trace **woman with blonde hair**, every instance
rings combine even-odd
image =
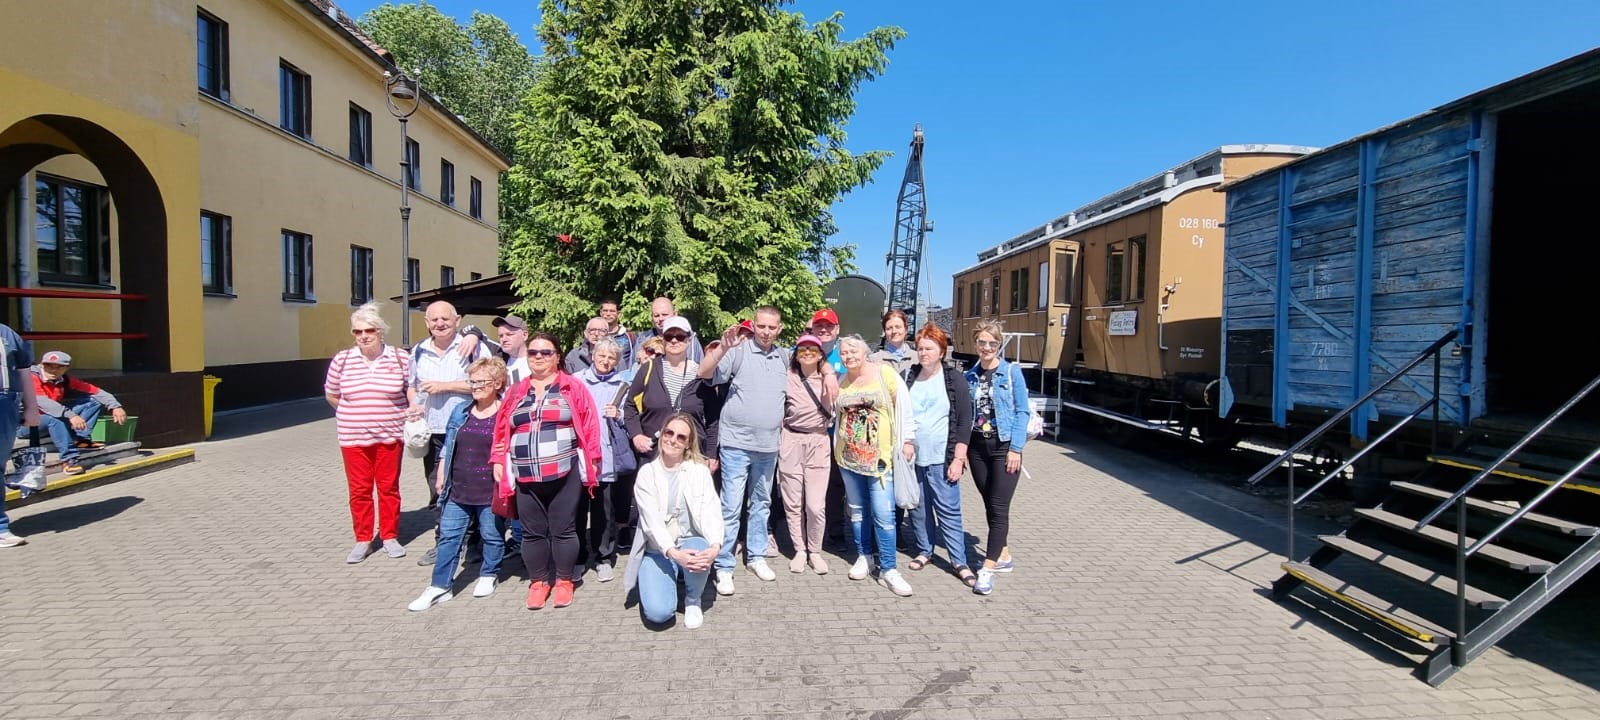
[[[350,508],[356,544],[347,557],[347,564],[361,563],[370,552],[374,531],[374,492],[377,497],[377,533],[385,553],[394,558],[403,557],[407,552],[398,540],[400,505],[399,477],[405,420],[422,416],[409,382],[410,356],[399,348],[385,344],[388,327],[374,302],[357,307],[350,319],[353,346],[337,353],[330,361],[324,384],[325,399],[336,412],[336,430],[346,473]]]
[[[992,594],[994,573],[1012,571],[1013,563],[1008,547],[1009,507],[1017,486],[1021,467],[1021,454],[1027,439],[1027,427],[1030,417],[1028,391],[1019,368],[999,355],[1004,332],[998,323],[987,321],[978,324],[973,334],[979,360],[965,375],[973,401],[973,424],[968,443],[968,455],[974,481],[984,502],[988,528],[984,562],[973,587],[975,594]]]
[[[639,521],[624,581],[626,590],[638,587],[641,610],[646,622],[659,626],[671,620],[677,607],[679,591],[683,592],[684,628],[693,630],[702,624],[701,598],[724,539],[721,501],[703,456],[698,452],[697,421],[686,413],[676,412],[661,427],[657,456],[639,470],[634,491]]]
[[[470,520],[475,519],[482,542],[482,559],[472,596],[482,598],[493,594],[504,550],[504,522],[491,511],[495,487],[489,460],[494,438],[494,428],[508,374],[505,363],[497,357],[476,360],[467,368],[472,402],[459,405],[448,420],[435,481],[441,504],[440,534],[431,583],[407,609],[417,613],[452,598],[451,585]]]
[[[839,352],[846,371],[840,381],[834,441],[835,457],[846,487],[850,519],[859,555],[848,576],[853,580],[866,579],[871,573],[871,559],[875,541],[879,582],[901,597],[910,596],[913,590],[896,568],[896,533],[893,453],[901,453],[908,464],[915,459],[915,429],[908,392],[901,378],[889,367],[867,361],[868,345],[859,335],[850,335],[840,340]]]

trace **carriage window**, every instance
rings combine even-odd
[[[1076,255],[1076,250],[1059,250],[1054,253],[1055,273],[1055,305],[1072,305],[1075,279]]]

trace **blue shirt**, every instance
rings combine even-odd
[[[949,425],[951,406],[944,384],[936,379],[914,383],[910,389],[911,406],[915,423],[915,433],[916,465],[923,467],[944,464],[949,436]]]

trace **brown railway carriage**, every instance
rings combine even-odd
[[[1008,335],[1004,356],[1042,370],[1046,379],[1061,375],[1065,407],[1141,427],[1190,426],[1182,411],[1207,407],[1206,387],[1220,375],[1224,196],[1215,189],[1223,182],[1264,170],[1310,152],[1312,148],[1282,145],[1227,145],[1117,191],[978,254],[978,263],[955,274],[953,296],[954,352],[968,358],[976,356],[971,333],[984,320],[1001,320]],[[1055,396],[1054,383],[1042,389]]]

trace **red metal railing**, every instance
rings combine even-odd
[[[0,297],[15,297],[61,299],[105,300],[132,301],[147,301],[149,296],[142,294],[93,292],[88,291],[37,288],[7,288],[0,288]],[[143,340],[149,337],[144,333],[104,332],[98,331],[28,331],[19,333],[23,338],[30,341],[45,340]]]

